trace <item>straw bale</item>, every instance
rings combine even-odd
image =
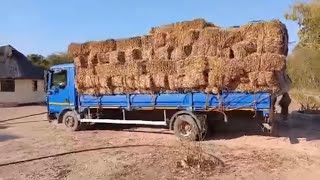
[[[89,46],[90,52],[100,53],[104,53],[116,50],[116,45],[117,47],[116,41],[113,39],[109,39],[109,40],[94,42],[89,43]]]
[[[183,78],[183,88],[191,90],[195,89],[204,90],[206,88],[207,84],[207,78],[203,73],[199,72],[198,73],[186,74]]]
[[[72,57],[76,57],[80,55],[81,55],[81,44],[75,43],[71,43],[70,45],[69,43],[68,50],[68,55],[70,55]]]
[[[161,91],[159,90],[165,89],[163,90],[169,89],[168,77],[167,76],[165,73],[156,73],[158,74],[153,74],[152,76],[154,87],[156,91]]]
[[[193,57],[190,57],[186,59],[181,60],[176,62],[176,72],[179,74],[193,74],[202,73],[207,70],[207,62],[208,64],[206,57],[202,56],[197,56]]]
[[[142,75],[138,77],[140,78],[139,79],[137,85],[137,86],[139,90],[151,90],[152,88],[152,77],[149,75]]]
[[[96,54],[96,57],[100,65],[101,64],[106,64],[110,63],[110,53],[100,53]]]
[[[257,48],[255,43],[253,42],[247,41],[243,41],[238,43],[237,43],[232,46],[232,50],[235,58],[243,58],[257,51]]]
[[[176,63],[177,62],[165,60],[156,60],[154,61],[150,61],[146,63],[146,69],[149,75],[150,74],[163,74],[161,73],[169,74],[173,74],[177,72]]]
[[[132,75],[128,75],[130,76],[124,76],[123,78],[124,82],[124,86],[127,90],[132,91],[133,91],[137,88],[136,85],[136,77]]]
[[[263,71],[278,71],[283,70],[286,66],[286,57],[283,55],[276,54],[272,53],[266,53],[262,54],[256,53],[254,53],[248,56],[243,59],[244,67],[246,72]]]
[[[166,45],[166,38],[167,34],[166,33],[158,32],[160,33],[156,33],[153,35],[154,41],[154,47],[157,48],[162,47]]]
[[[115,76],[111,77],[111,80],[112,86],[117,87],[123,87],[124,85],[123,81],[123,77],[121,76]]]
[[[161,32],[162,33],[182,32],[192,29],[202,29],[209,26],[215,26],[212,24],[207,22],[203,19],[193,19],[195,20],[179,22],[171,24],[158,27],[155,27],[151,28],[150,33],[152,34]]]
[[[139,36],[135,37],[133,37],[125,39],[120,39],[116,41],[117,49],[118,50],[125,50],[131,48],[141,48],[142,46],[141,37]]]
[[[183,77],[185,76],[180,76],[176,74],[172,74],[174,75],[168,75],[168,79],[169,89],[173,91],[181,90],[183,86]]]
[[[109,53],[110,55],[110,63],[115,64],[124,64],[126,61],[126,56],[125,52],[121,51],[113,51]]]
[[[191,45],[199,39],[200,31],[201,30],[197,30],[194,29],[190,30],[183,34],[182,43],[181,45],[185,46],[187,45]]]
[[[252,41],[256,41],[257,43],[257,52],[264,53],[268,52],[270,53],[274,53],[278,54],[287,55],[288,51],[288,32],[286,26],[278,20],[274,20],[269,22],[264,22],[252,23],[244,25],[240,27],[240,30],[247,40]]]
[[[171,46],[167,45],[166,46],[158,48],[154,50],[154,56],[155,58],[153,59],[164,60],[172,59],[172,54],[174,50],[175,49]]]
[[[142,57],[142,52],[141,48],[136,48],[132,49],[129,49],[125,50],[125,61],[127,61],[130,62],[128,61],[140,60],[144,57]]]

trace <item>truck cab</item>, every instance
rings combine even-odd
[[[74,79],[75,73],[74,65],[72,64],[63,64],[59,65],[55,65],[51,67],[46,76],[47,85],[46,89],[47,93],[47,100],[46,98],[47,103],[48,115],[49,115],[54,118],[57,118],[60,114],[66,110],[70,110],[75,109],[76,99],[77,93],[75,89],[75,83]]]

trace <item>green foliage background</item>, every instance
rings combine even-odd
[[[300,89],[309,89],[313,90],[320,91],[320,0],[309,0],[307,1],[297,2],[293,5],[285,16],[288,20],[292,20],[297,22],[300,26],[299,37],[299,43],[293,51],[288,57],[288,71],[291,78],[293,82],[293,87]]]

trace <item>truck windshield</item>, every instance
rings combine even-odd
[[[51,87],[55,87],[64,88],[66,86],[67,82],[67,71],[65,70],[64,70],[57,72],[53,72],[52,76]]]

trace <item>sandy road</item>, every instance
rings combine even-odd
[[[185,155],[181,144],[170,131],[162,128],[123,126],[99,126],[86,131],[76,132],[66,132],[62,125],[54,126],[45,121],[45,115],[39,115],[15,119],[16,118],[45,111],[45,107],[37,106],[26,106],[28,107],[0,108],[0,164],[24,160],[32,161],[9,165],[0,166],[0,179],[302,179],[318,179],[320,175],[320,128],[316,127],[301,129],[289,129],[283,126],[280,130],[280,137],[269,137],[242,130],[231,130],[227,128],[212,135],[205,141],[201,145],[202,150],[213,158],[218,159],[223,163],[208,171],[204,172],[191,168],[187,169],[176,166]],[[39,157],[43,159],[32,160]]]

